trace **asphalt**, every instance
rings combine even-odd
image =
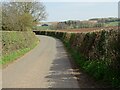
[[[77,77],[73,74],[75,74],[74,70],[73,70],[67,53],[65,49],[64,48],[63,43],[59,40],[51,37],[38,35],[37,37],[40,39],[40,43],[32,50],[20,58],[16,60],[12,63],[2,70],[2,87],[5,88],[79,88],[79,83],[78,85]]]

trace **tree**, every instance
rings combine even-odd
[[[1,34],[2,28],[2,5],[1,7],[2,4],[0,2],[0,47],[2,50],[2,44],[1,46],[2,42],[2,32]],[[0,51],[0,58],[2,55],[2,51]]]
[[[36,22],[46,19],[47,13],[46,15],[45,7],[42,3],[38,2],[3,2],[2,5],[2,29],[5,30],[12,30],[17,31],[15,30],[20,31],[27,30],[27,28],[31,28],[34,22]]]

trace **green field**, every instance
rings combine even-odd
[[[33,26],[33,30],[50,30],[50,26],[35,26],[34,28]]]
[[[118,26],[118,23],[120,22],[108,22],[110,23],[105,23],[104,25],[105,27],[114,26]]]
[[[33,29],[33,30],[38,30],[39,31],[39,30],[56,30],[56,28],[53,27],[60,27],[60,26],[54,26],[54,25],[51,25],[51,26],[35,26]],[[101,23],[103,26],[100,27],[114,27],[114,26],[118,26],[118,24],[119,22],[118,21],[115,21],[115,22],[106,22],[106,23]],[[84,29],[86,25],[86,28],[91,28],[92,27],[94,28],[96,25],[93,25],[93,26],[89,25],[89,24],[84,24],[84,25],[82,25],[82,28],[84,26]],[[67,28],[65,28],[67,30],[67,29],[75,29],[75,28],[72,27],[72,28],[70,26],[67,26]],[[78,28],[76,29],[80,29],[81,27]],[[81,24],[78,24],[81,25]],[[58,29],[58,28],[57,29]]]

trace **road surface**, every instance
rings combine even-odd
[[[3,88],[79,88],[79,85],[77,79],[74,74],[75,74],[74,70],[72,68],[67,54],[65,50],[61,41],[57,39],[51,37],[45,36],[40,36],[39,34],[38,38],[40,39],[40,42],[33,50],[26,54],[22,57],[10,64],[5,68],[2,71],[2,82]]]

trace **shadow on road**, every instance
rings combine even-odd
[[[73,70],[70,64],[70,63],[67,53],[64,49],[64,45],[63,47],[62,41],[61,43],[57,38],[56,41],[56,47],[57,51],[55,60],[52,62],[52,66],[49,71],[49,75],[44,78],[47,78],[50,85],[48,86],[51,88],[62,88],[60,87],[65,88],[79,88],[77,80],[78,79],[74,76],[75,72],[73,72]],[[77,72],[76,74],[78,74]]]
[[[47,78],[49,83],[49,88],[62,88],[60,87],[65,88],[99,88],[103,86],[97,84],[95,80],[94,80],[81,70],[76,67],[74,61],[69,58],[67,52],[66,52],[62,43],[62,42],[59,41],[61,40],[56,39],[56,46],[57,52],[55,60],[52,62],[52,66],[49,71],[49,74],[44,78]]]

